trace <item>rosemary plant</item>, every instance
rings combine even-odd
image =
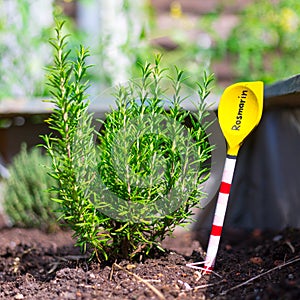
[[[76,61],[70,61],[66,38],[61,33],[63,23],[58,23],[56,30],[56,39],[50,40],[55,50],[54,64],[49,70],[49,83],[53,97],[50,101],[56,106],[48,122],[50,127],[57,132],[57,135],[44,136],[45,146],[52,159],[53,170],[51,176],[56,179],[57,185],[55,189],[60,196],[55,201],[61,204],[62,216],[72,229],[79,245],[86,252],[88,244],[98,258],[113,259],[120,257],[130,258],[147,255],[155,248],[161,249],[160,243],[167,235],[171,235],[177,225],[183,225],[190,221],[192,216],[192,208],[201,205],[202,192],[201,185],[209,177],[209,168],[205,164],[210,157],[212,148],[209,144],[205,130],[210,125],[203,120],[207,113],[204,101],[210,91],[210,84],[214,77],[204,74],[203,83],[198,85],[198,98],[195,104],[195,112],[188,112],[181,107],[185,98],[183,89],[185,78],[184,72],[177,69],[175,77],[169,77],[166,70],[160,67],[161,56],[157,56],[153,64],[147,63],[141,67],[141,79],[132,81],[115,89],[116,108],[106,115],[106,119],[101,121],[102,126],[98,133],[92,125],[93,116],[87,112],[89,103],[86,94],[87,84],[85,77],[88,67],[84,62],[89,52],[80,46]],[[95,135],[99,141],[95,146]],[[191,126],[184,126],[188,120]]]

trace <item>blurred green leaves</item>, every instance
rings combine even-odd
[[[200,23],[211,35],[214,40],[214,45],[211,49],[213,61],[217,60],[230,61],[233,66],[236,73],[236,80],[240,81],[245,80],[262,80],[267,83],[282,79],[293,75],[299,73],[299,69],[295,61],[300,54],[300,49],[298,41],[300,34],[300,2],[296,0],[278,0],[274,1],[264,0],[255,0],[241,11],[238,15],[238,23],[232,30],[228,37],[223,38],[218,34],[219,28],[213,29],[215,23],[221,15],[222,11],[212,15],[204,16]]]

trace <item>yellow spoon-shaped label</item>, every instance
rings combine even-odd
[[[228,145],[227,155],[237,156],[240,147],[244,140],[258,124],[261,118],[263,109],[263,82],[259,81],[254,82],[242,82],[234,84],[225,89],[220,100],[218,111],[218,117],[221,128]]]

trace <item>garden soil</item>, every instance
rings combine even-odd
[[[53,234],[47,234],[35,229],[6,228],[0,230],[0,299],[157,299],[296,299],[300,299],[300,230],[288,229],[280,233],[264,234],[256,230],[250,236],[234,245],[223,239],[220,248],[215,268],[215,274],[202,276],[200,271],[186,266],[187,264],[202,261],[205,253],[198,242],[193,240],[189,232],[179,232],[175,238],[166,240],[163,244],[166,249],[164,254],[158,253],[145,260],[132,262],[123,260],[112,263],[100,263],[96,261],[89,262],[87,256],[82,254],[75,245],[70,232],[60,231]]]

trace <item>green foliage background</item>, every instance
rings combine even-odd
[[[212,60],[231,61],[236,72],[236,81],[251,80],[261,80],[268,83],[283,79],[299,73],[298,65],[295,62],[300,55],[300,49],[298,41],[300,34],[300,2],[297,0],[255,0],[238,14],[239,19],[238,23],[226,39],[222,39],[214,25],[220,17],[222,10],[216,12],[202,17],[200,21],[200,26],[209,32],[214,40],[214,45],[211,49],[212,56]]]

